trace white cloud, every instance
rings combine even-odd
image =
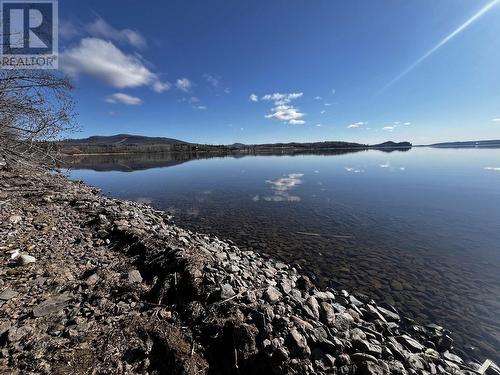
[[[283,104],[288,103],[303,96],[302,92],[298,93],[288,93],[284,94],[278,93],[264,95],[261,100],[280,102],[278,103]]]
[[[180,90],[186,92],[187,92],[191,89],[193,85],[191,81],[190,80],[186,78],[181,78],[183,79],[177,79],[176,83],[176,87]]]
[[[347,126],[347,128],[351,128],[351,129],[355,128],[359,128],[363,126],[368,125],[368,122],[357,122],[352,124],[351,124]]]
[[[206,110],[207,108],[206,106],[200,105],[201,106],[196,106],[195,109],[202,110]]]
[[[326,113],[326,110],[322,110],[321,112],[320,110],[320,114],[322,114]]]
[[[85,30],[91,35],[97,37],[101,37],[113,41],[121,43],[127,43],[131,45],[136,48],[145,48],[147,45],[145,38],[138,32],[133,30],[128,29],[118,30],[114,28],[101,18],[97,18],[95,21],[85,26]]]
[[[354,173],[360,173],[364,172],[364,170],[356,168],[350,167],[345,167],[345,169],[347,172]]]
[[[319,124],[314,125],[317,127],[321,127],[323,125]]]
[[[167,91],[171,89],[171,84],[167,82],[166,82],[157,81],[153,83],[152,87],[155,92],[160,93]]]
[[[411,125],[411,122],[406,122],[402,125],[408,126]]]
[[[249,100],[253,102],[258,102],[258,100],[259,100],[257,95],[256,94],[252,94],[249,96]]]
[[[334,89],[332,89],[332,95],[335,95],[336,94],[336,90]]]
[[[318,100],[322,100],[322,97],[321,96],[317,96],[313,99]]]
[[[144,64],[142,60],[135,56],[125,54],[111,42],[96,38],[83,38],[78,46],[66,50],[60,56],[61,66],[62,70],[75,79],[81,74],[86,74],[95,78],[113,87],[120,88],[125,88],[145,86],[150,86],[157,92],[165,91],[170,84],[161,82],[158,76],[147,68]]]
[[[203,77],[208,83],[214,87],[218,87],[220,82],[219,79],[210,74],[205,73],[204,75],[203,73]]]
[[[395,126],[386,126],[382,128],[382,130],[389,131],[393,131],[395,128]]]
[[[484,170],[487,170],[500,172],[500,167],[484,167]]]
[[[193,104],[194,103],[199,103],[200,101],[198,97],[192,96],[194,97],[189,98],[189,103]]]
[[[495,122],[500,122],[500,118],[494,118],[490,121]]]
[[[387,162],[383,164],[379,164],[379,167],[382,168],[390,168],[390,164]]]
[[[332,103],[324,103],[324,105],[328,107],[332,106]]]
[[[293,120],[297,120],[304,116],[306,114],[299,112],[299,110],[293,107],[285,106],[279,106],[273,109],[274,112],[265,116],[266,118],[271,119],[276,119],[276,120],[288,122]]]
[[[306,115],[300,111],[300,109],[293,107],[290,103],[291,101],[302,97],[304,93],[300,92],[301,93],[277,93],[264,95],[261,99],[265,101],[273,101],[275,106],[270,114],[264,116],[269,119],[273,119],[289,123],[290,124],[303,124],[306,122],[300,119]]]
[[[115,93],[105,98],[106,102],[114,104],[136,105],[138,105],[142,104],[142,100],[140,98],[132,96],[127,94],[121,93]]]

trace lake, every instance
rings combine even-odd
[[[488,357],[499,362],[500,330],[500,149],[448,149],[414,148],[406,152],[362,151],[342,154],[221,157],[194,159],[185,155],[121,155],[78,158],[69,173],[71,177],[101,188],[107,196],[144,202],[173,213],[176,224],[195,230],[233,240],[240,247],[264,252],[297,265],[322,284],[366,294],[377,301],[394,305],[407,316],[421,323],[437,323],[451,330],[458,347],[481,359]]]

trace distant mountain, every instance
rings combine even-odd
[[[160,137],[150,137],[137,135],[123,134],[117,134],[119,135],[105,136],[92,136],[87,138],[77,139],[68,139],[60,142],[60,143],[75,145],[83,145],[81,144],[90,145],[146,145],[177,144],[189,144],[186,142],[175,139]]]
[[[411,148],[412,146],[413,145],[409,142],[398,142],[388,141],[386,142],[374,145],[371,145],[370,148]]]
[[[59,150],[61,154],[71,155],[118,154],[149,153],[184,152],[198,153],[203,152],[233,154],[276,153],[333,152],[343,150],[366,150],[371,148],[389,152],[397,150],[405,151],[411,149],[411,143],[407,142],[396,143],[391,141],[372,146],[365,144],[337,141],[311,142],[301,143],[295,142],[248,145],[241,143],[235,143],[231,145],[211,145],[190,143],[175,139],[160,137],[153,137],[125,134],[119,134],[110,136],[93,136],[81,139],[69,139],[58,142]]]
[[[479,141],[471,141],[451,142],[439,143],[428,145],[429,147],[444,148],[500,148],[500,140],[481,140]]]

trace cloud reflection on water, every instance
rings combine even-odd
[[[266,183],[272,185],[271,188],[274,194],[270,196],[265,196],[261,198],[257,195],[258,196],[253,197],[253,201],[258,201],[261,199],[265,201],[274,202],[297,202],[301,201],[301,197],[296,195],[292,195],[288,192],[293,189],[298,185],[302,184],[302,178],[305,174],[297,173],[292,173],[285,177],[279,178],[272,180],[267,180]]]

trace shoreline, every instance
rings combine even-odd
[[[37,172],[0,169],[0,224],[2,263],[0,271],[0,373],[66,373],[83,374],[96,370],[106,373],[203,373],[242,374],[261,373],[367,374],[374,375],[424,373],[437,373],[476,374],[484,358],[474,363],[465,362],[465,353],[456,348],[446,329],[433,325],[423,327],[404,317],[393,306],[379,306],[366,297],[342,291],[318,288],[296,268],[252,251],[242,251],[232,243],[177,227],[165,213],[138,203],[105,198],[96,189],[61,176]],[[26,260],[9,260],[10,253],[18,250]],[[36,261],[20,265],[30,257],[35,257]]]

